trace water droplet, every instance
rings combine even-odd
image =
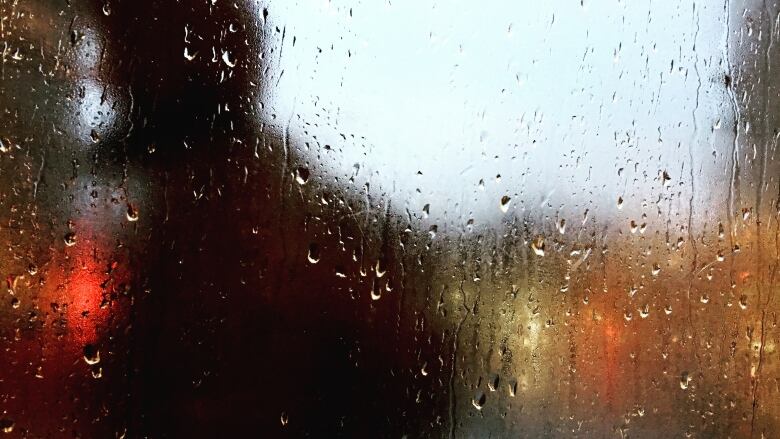
[[[14,309],[15,309],[19,308],[20,304],[20,300],[18,298],[14,297],[13,299],[12,297],[11,304]]]
[[[12,433],[14,429],[15,423],[13,420],[7,418],[4,418],[0,419],[0,429],[2,429],[3,433]]]
[[[663,186],[667,186],[669,181],[671,180],[671,178],[668,173],[668,172],[664,170],[664,171],[661,172],[661,178]]]
[[[191,61],[195,59],[198,53],[199,52],[190,53],[188,47],[186,47],[185,46],[183,55],[184,57],[187,61]]]
[[[320,250],[318,244],[312,242],[309,246],[308,256],[307,257],[309,262],[313,264],[319,263],[320,259]]]
[[[493,374],[488,381],[488,387],[490,391],[496,391],[498,388],[499,383],[500,379],[498,375],[497,374]]]
[[[560,234],[565,234],[566,228],[566,220],[564,219],[560,219],[558,222],[557,227]]]
[[[138,209],[136,209],[133,205],[128,203],[127,206],[126,217],[128,221],[133,222],[137,221],[139,218],[139,214]]]
[[[70,232],[65,235],[64,240],[66,246],[72,246],[76,244],[76,233],[74,232]]]
[[[32,263],[30,263],[27,270],[30,275],[33,276],[37,274],[38,270],[38,268],[36,264]]]
[[[686,371],[685,371],[681,373],[680,382],[680,388],[684,390],[686,390],[689,386],[691,379],[688,372]]]
[[[617,202],[617,207],[619,210],[622,209],[624,201],[622,197],[623,196],[619,196]]]
[[[386,273],[386,269],[385,269],[383,261],[381,259],[377,259],[375,266],[375,273],[377,278],[379,278],[383,277]]]
[[[646,303],[640,310],[639,308],[640,316],[643,320],[649,316],[649,307]]]
[[[486,396],[484,392],[482,391],[478,391],[472,400],[472,405],[478,410],[482,410],[483,407],[486,402]]]
[[[708,295],[707,294],[703,294],[700,298],[701,303],[706,304],[708,303],[710,299]]]
[[[638,226],[635,220],[631,220],[630,223],[630,231],[632,234],[637,232],[638,228]]]
[[[505,213],[508,211],[511,200],[512,199],[508,196],[505,195],[501,198],[499,207],[502,212]]]
[[[102,11],[105,16],[110,16],[111,12],[110,5],[109,3],[105,3],[102,8]]]
[[[308,168],[302,167],[298,167],[295,171],[295,179],[297,183],[301,185],[305,185],[308,181],[310,176],[310,172]]]
[[[544,256],[545,254],[545,245],[544,238],[540,236],[540,237],[535,238],[531,243],[531,247],[534,252],[537,256]]]
[[[71,31],[70,38],[71,45],[75,46],[77,44],[83,39],[84,35],[81,33],[76,29],[75,29]]]
[[[83,347],[83,357],[85,361],[88,365],[94,365],[100,362],[100,357],[99,350],[94,345],[88,344]]]
[[[371,294],[371,299],[375,301],[380,299],[382,295],[382,289],[379,283],[375,279],[372,283],[370,296]]]
[[[629,311],[625,311],[624,314],[624,319],[627,321],[631,321],[633,316],[631,312]]]
[[[739,304],[740,308],[744,310],[746,309],[748,304],[747,303],[748,300],[747,295],[743,294],[742,294],[739,299]]]
[[[95,129],[91,130],[90,136],[93,143],[98,143],[101,139],[99,134]]]
[[[288,416],[286,412],[282,412],[280,416],[280,421],[282,426],[287,426],[289,422],[289,420]]]
[[[653,276],[657,276],[660,273],[661,269],[659,264],[655,263],[654,262],[653,267],[651,273]]]
[[[664,311],[666,315],[670,315],[672,312],[672,308],[671,304],[665,306]]]
[[[222,54],[222,59],[223,61],[227,66],[232,68],[236,66],[236,62],[230,60],[230,55],[228,51],[223,51]]]

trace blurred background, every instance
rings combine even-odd
[[[209,0],[0,0],[0,399],[0,430],[10,437],[383,437],[398,438],[693,437],[768,438],[780,436],[778,300],[780,249],[779,57],[780,5],[771,0],[728,0],[724,2],[592,0],[561,2],[467,1]]]

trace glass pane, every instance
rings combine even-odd
[[[735,437],[773,437],[780,426],[778,329],[780,237],[777,47],[780,6],[771,1],[679,2],[596,0],[569,2],[364,1],[120,1],[0,0],[0,245],[0,269],[6,293],[0,304],[0,429],[17,437]]]

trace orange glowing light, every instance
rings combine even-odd
[[[71,309],[74,313],[75,327],[78,328],[78,338],[84,341],[90,341],[95,339],[97,334],[97,326],[102,319],[100,317],[100,305],[102,294],[101,286],[102,280],[102,276],[100,272],[95,270],[96,267],[87,267],[74,269],[65,280],[68,297]]]

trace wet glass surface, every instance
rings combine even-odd
[[[778,303],[780,243],[780,176],[777,57],[780,7],[775,1],[680,2],[596,0],[568,2],[363,1],[130,1],[0,0],[0,282],[0,430],[14,437],[640,437],[770,438],[780,436]]]

